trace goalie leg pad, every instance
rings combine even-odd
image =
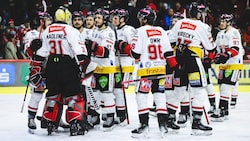
[[[43,114],[43,118],[48,121],[55,122],[56,122],[59,114],[58,115],[60,107],[59,103],[61,102],[57,101],[60,99],[60,95],[57,95],[53,96],[47,97],[46,104]]]
[[[81,121],[83,117],[83,114],[86,114],[86,111],[84,109],[84,100],[81,94],[78,95],[74,96],[73,96],[66,98],[66,101],[68,101],[68,109],[66,111],[66,121],[69,123],[74,120]]]

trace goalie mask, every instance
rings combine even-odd
[[[60,6],[55,13],[55,22],[62,22],[68,24],[70,23],[71,16],[71,12],[66,8],[62,6]]]

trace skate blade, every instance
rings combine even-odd
[[[211,118],[213,117],[210,118],[212,122],[224,122],[224,117],[216,118]]]
[[[35,134],[35,129],[28,129],[28,132],[31,134]]]
[[[177,122],[177,125],[181,128],[185,128],[186,127],[186,123],[182,124],[178,124]]]
[[[109,132],[113,130],[116,126],[117,125],[114,125],[110,127],[102,127],[102,131],[105,132]]]
[[[140,138],[141,140],[141,138],[148,139],[149,137],[148,131],[147,133],[140,133],[142,134],[132,133],[131,136],[132,138],[136,138],[136,139]]]
[[[176,129],[168,128],[168,134],[178,134],[179,133],[179,129]]]
[[[191,133],[191,135],[198,136],[207,136],[212,135],[212,131],[205,131],[194,129],[193,129]]]

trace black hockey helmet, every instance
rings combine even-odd
[[[202,12],[205,12],[205,6],[196,2],[192,2],[189,8],[189,14],[191,18],[197,18],[197,14],[200,13],[202,14]]]
[[[231,25],[233,22],[233,18],[234,18],[232,14],[222,14],[220,17],[221,20],[225,20],[228,24],[230,21]]]
[[[146,19],[148,24],[153,25],[156,20],[157,17],[155,11],[150,8],[147,7],[142,9],[137,13],[137,18],[140,19],[140,18],[145,19]]]

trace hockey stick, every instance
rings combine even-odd
[[[166,76],[165,75],[161,75],[159,76],[151,76],[137,79],[129,80],[121,82],[124,83],[122,84],[135,82],[146,80],[150,80],[159,79],[166,78]]]
[[[128,108],[127,103],[126,94],[124,86],[124,83],[121,82],[123,94],[125,105],[125,111],[127,119],[127,124],[131,124],[130,123],[128,112]],[[118,60],[119,65],[119,69],[122,79],[123,77],[122,72],[121,59],[120,52],[121,51],[117,50]]]
[[[209,125],[210,124],[207,113],[205,109],[205,107],[203,107],[203,110],[207,124]]]
[[[22,105],[21,109],[21,113],[23,113],[24,106],[26,99],[29,85],[30,77],[29,75],[29,78],[28,78],[25,92]],[[44,8],[44,12],[48,11],[47,10],[47,6],[45,0],[42,0],[42,4]],[[44,22],[39,31],[39,35],[38,37],[40,40],[41,32],[42,32],[42,28],[43,28],[45,23]],[[36,50],[34,53],[33,51],[32,60],[35,60],[34,59],[34,55],[36,55]],[[32,67],[34,63],[34,61],[32,61]]]

